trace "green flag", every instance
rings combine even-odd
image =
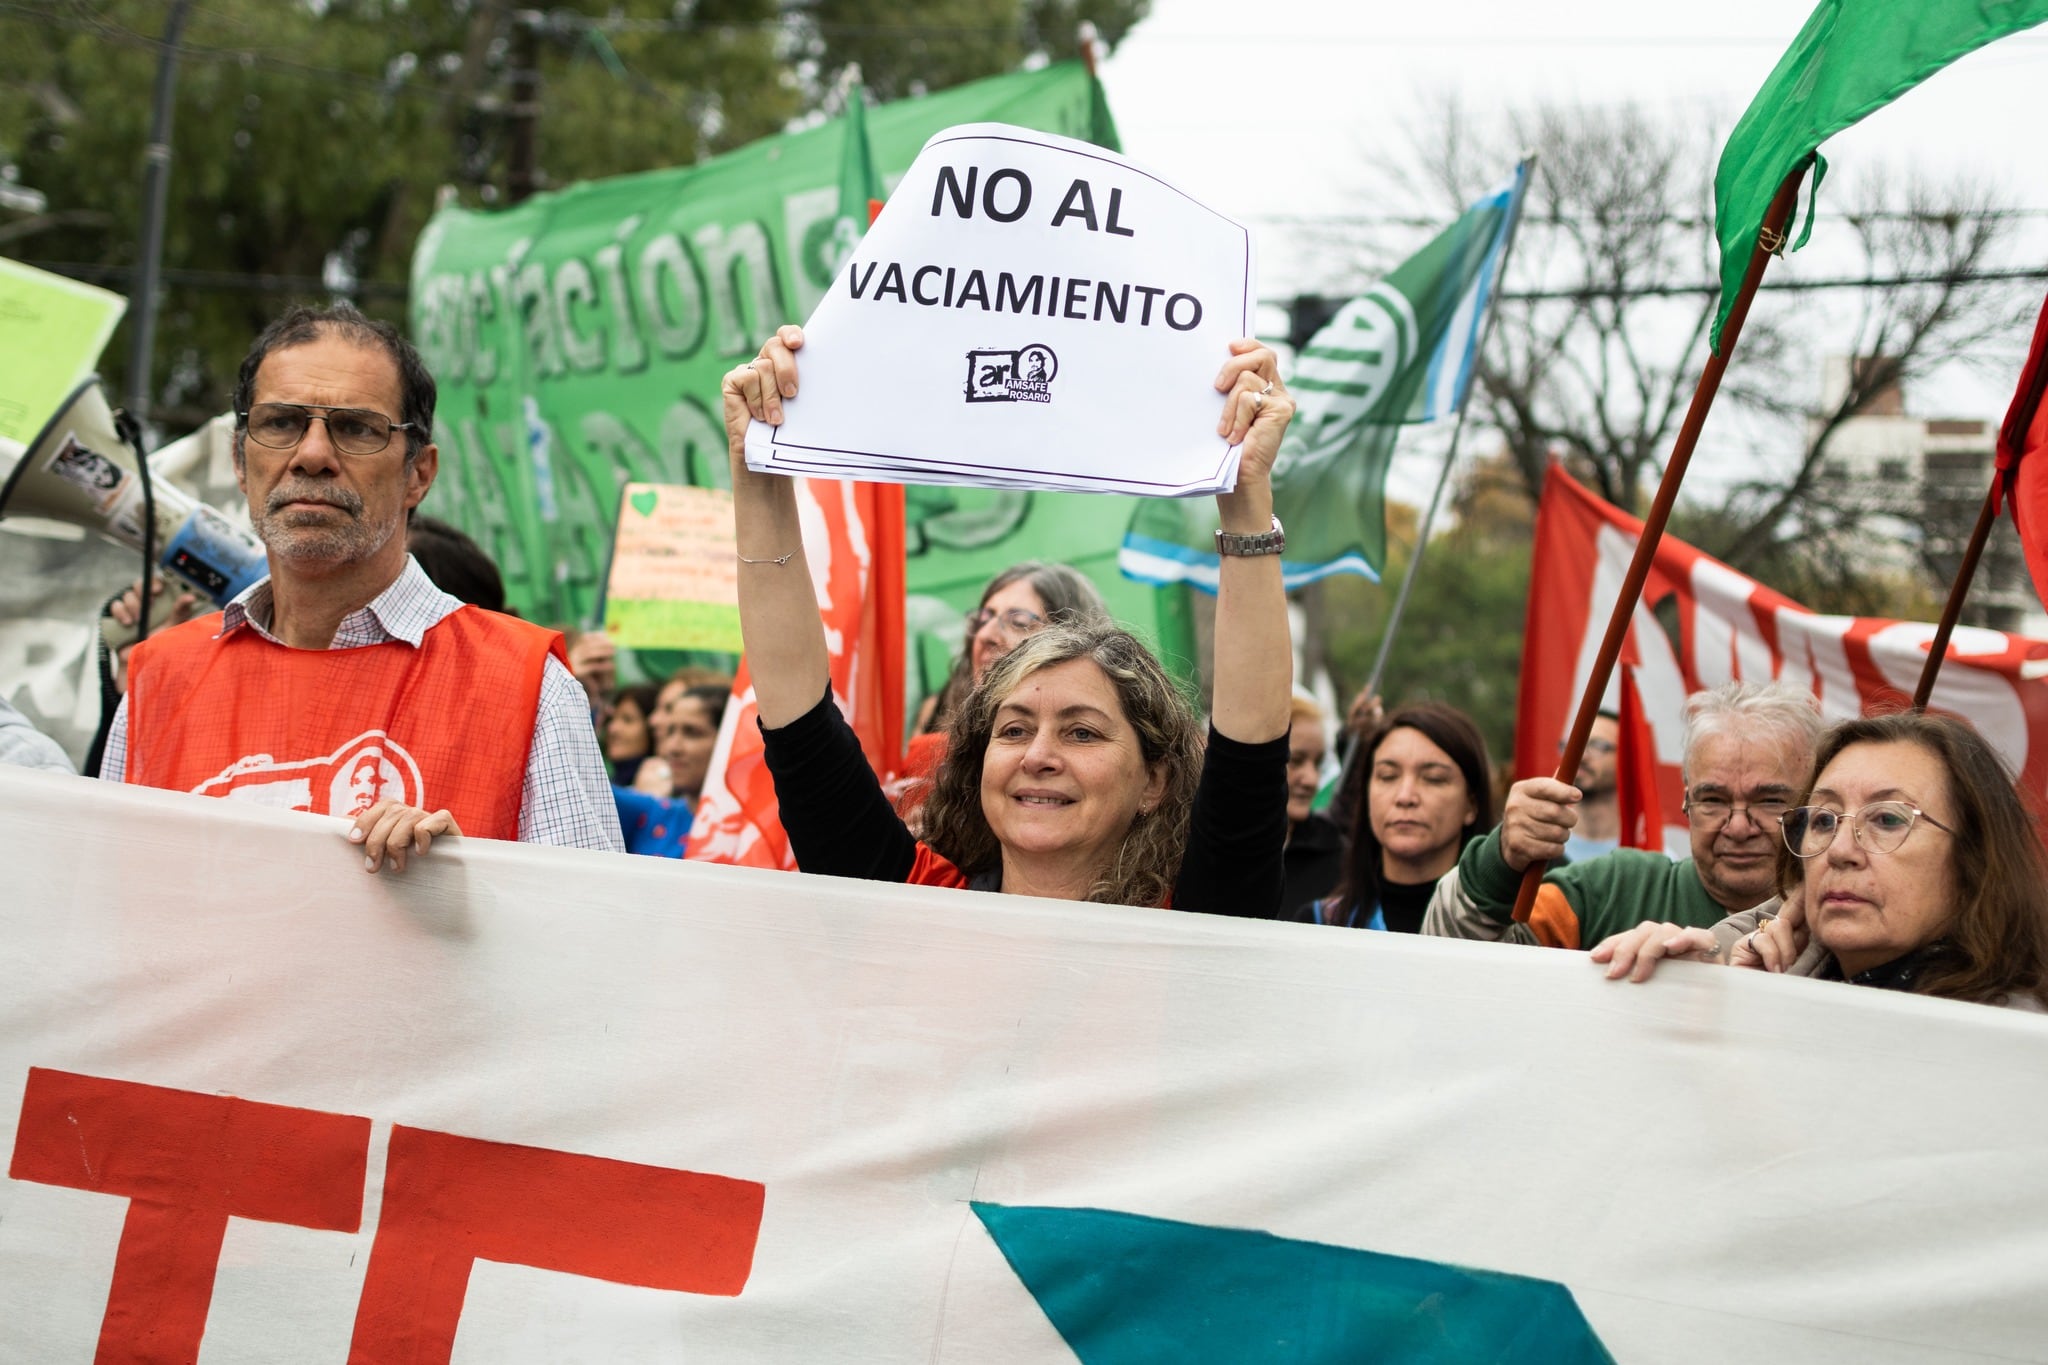
[[[1721,253],[1721,301],[1710,338],[1715,352],[1721,350],[1721,334],[1770,202],[1786,176],[1814,156],[1822,142],[1892,101],[1956,59],[1999,38],[2048,21],[2048,0],[1822,0],[1739,121],[1722,152],[1716,176],[1716,231]]]
[[[1362,296],[1347,303],[1304,349],[1288,382],[1298,406],[1272,478],[1276,511],[1287,533],[1282,574],[1289,590],[1340,572],[1377,579],[1385,557],[1384,481],[1401,426],[1451,416],[1463,405],[1497,271],[1519,202],[1525,167],[1518,171]],[[1218,561],[1213,549],[1213,511],[1192,500],[1146,499],[1132,518],[1119,560],[1126,575],[1152,583],[1184,582],[1215,592]]]
[[[834,276],[847,256],[851,254],[868,227],[870,202],[883,200],[886,192],[866,130],[864,87],[855,79],[846,91],[846,107],[841,121],[843,134],[839,180],[838,210],[832,226],[829,267]]]

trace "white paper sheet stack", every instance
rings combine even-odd
[[[999,123],[947,129],[930,139],[807,323],[798,362],[801,388],[778,428],[754,422],[747,436],[747,464],[757,471],[878,481],[1176,496],[1212,493],[1234,487],[1239,454],[1215,430],[1224,399],[1213,383],[1229,356],[1228,342],[1252,332],[1255,270],[1251,233],[1150,173],[1090,144]]]

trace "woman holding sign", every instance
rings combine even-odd
[[[723,384],[737,526],[742,627],[783,824],[802,870],[832,875],[1272,918],[1280,907],[1292,662],[1269,473],[1294,404],[1279,383],[1275,353],[1249,338],[1235,342],[1214,386],[1225,395],[1216,433],[1242,448],[1236,489],[1218,496],[1220,568],[1212,724],[1205,751],[1192,710],[1144,644],[1112,624],[1058,624],[1030,636],[995,664],[959,709],[924,818],[925,841],[915,840],[892,810],[828,690],[827,647],[801,540],[798,500],[792,480],[748,470],[744,450],[748,421],[780,424],[784,402],[797,396],[801,329],[786,325]]]

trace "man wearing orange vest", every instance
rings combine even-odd
[[[110,731],[101,778],[350,817],[369,872],[425,852],[436,835],[454,834],[623,851],[620,827],[585,695],[568,670],[560,634],[463,604],[437,589],[406,551],[405,519],[434,483],[439,453],[430,438],[436,387],[415,349],[392,328],[343,305],[326,311],[294,309],[265,330],[241,365],[235,396],[237,478],[268,556],[270,575],[215,613],[162,631],[134,651],[128,691]]]

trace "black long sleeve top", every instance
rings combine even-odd
[[[889,804],[852,731],[828,693],[815,708],[784,727],[763,729],[766,762],[776,786],[781,818],[801,870],[819,874],[906,883],[920,865],[932,861]],[[1241,743],[1211,729],[1194,803],[1186,848],[1171,901],[1175,909],[1257,918],[1276,918],[1281,909],[1286,818],[1286,733],[1264,743]]]

